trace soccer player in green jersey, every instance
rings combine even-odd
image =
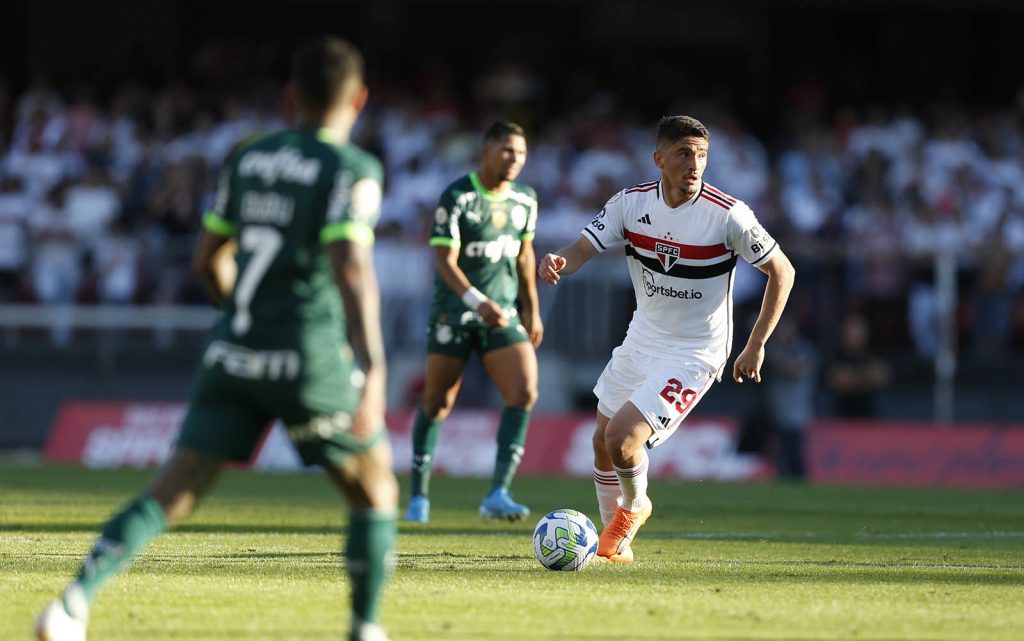
[[[435,215],[430,245],[435,249],[436,279],[428,326],[428,349],[425,391],[413,428],[412,495],[405,518],[410,521],[427,522],[429,518],[428,484],[439,430],[455,401],[468,357],[477,351],[489,377],[494,381],[504,400],[497,437],[498,446],[490,493],[481,503],[480,514],[487,518],[519,520],[529,515],[529,508],[513,501],[508,489],[523,454],[530,413],[537,399],[537,364],[535,352],[543,337],[536,290],[533,241],[538,210],[535,190],[515,180],[526,162],[527,146],[523,128],[511,122],[496,122],[485,132],[479,169],[455,181],[442,193]]]
[[[345,41],[327,37],[311,42],[295,54],[289,91],[298,113],[297,127],[245,142],[226,161],[213,210],[206,215],[193,266],[224,313],[212,331],[200,363],[189,406],[174,454],[149,487],[105,525],[75,580],[42,613],[37,623],[37,637],[47,641],[84,641],[88,613],[96,592],[154,537],[186,517],[212,485],[226,462],[248,460],[270,421],[280,417],[305,464],[319,464],[351,505],[345,562],[352,582],[352,641],[386,641],[387,635],[376,622],[382,586],[390,570],[398,495],[385,428],[385,360],[379,318],[379,294],[372,261],[373,229],[381,200],[382,169],[378,160],[347,141],[351,129],[367,98],[361,54]],[[215,254],[230,239],[238,242],[237,278],[228,296],[221,296],[214,275]]]

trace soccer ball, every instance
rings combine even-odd
[[[561,509],[550,512],[540,519],[534,531],[533,538],[534,551],[537,558],[543,566],[550,570],[563,571],[579,571],[586,567],[596,554],[599,536],[595,526],[585,514],[571,509]]]

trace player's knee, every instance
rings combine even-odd
[[[353,508],[367,508],[384,511],[397,509],[399,494],[399,486],[397,480],[390,469],[380,468],[374,468],[360,478],[358,483],[360,491],[358,492],[359,498],[354,503]]]
[[[423,396],[423,412],[429,419],[442,419],[446,418],[452,410],[452,405],[446,402],[444,396]]]
[[[608,430],[605,436],[605,447],[608,454],[615,460],[619,460],[632,457],[640,446],[642,446],[642,442],[638,441],[630,432]]]
[[[537,402],[539,396],[536,387],[526,387],[515,392],[507,401],[507,406],[524,409],[528,411],[533,409]]]
[[[434,395],[424,395],[422,403],[422,411],[431,419],[445,419],[450,412],[454,404],[454,399],[448,399],[447,395]]]

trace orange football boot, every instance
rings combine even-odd
[[[631,542],[640,528],[645,523],[652,513],[652,505],[648,504],[645,508],[637,512],[633,512],[619,506],[612,520],[605,528],[601,534],[599,540],[597,555],[610,561],[628,563],[632,562],[634,557],[631,548]]]

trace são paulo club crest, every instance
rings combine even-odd
[[[680,249],[677,245],[661,242],[655,242],[655,251],[660,262],[666,272],[672,268],[678,260],[680,256]]]

